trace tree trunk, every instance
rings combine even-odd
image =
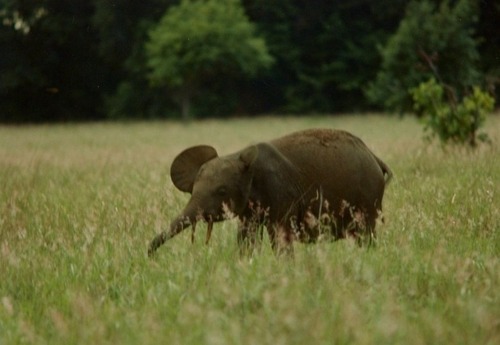
[[[190,112],[191,106],[192,87],[187,82],[186,84],[182,86],[180,93],[180,98],[181,114],[182,120],[186,122],[190,120],[191,116]]]

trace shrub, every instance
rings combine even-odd
[[[428,138],[438,137],[443,144],[451,142],[461,144],[467,144],[472,147],[477,146],[477,140],[484,141],[488,140],[486,133],[478,133],[478,129],[484,124],[488,113],[493,110],[494,100],[491,96],[476,86],[472,88],[472,92],[464,97],[461,102],[458,102],[453,89],[448,86],[446,89],[433,78],[428,81],[422,83],[417,87],[410,90],[414,103],[414,110],[419,114],[423,115],[424,124],[425,124],[424,130],[430,132]]]

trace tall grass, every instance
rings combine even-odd
[[[413,120],[374,116],[365,116],[243,119],[195,122],[185,125],[174,122],[64,125],[25,127],[0,127],[0,344],[305,344],[500,344],[500,117],[490,118],[486,130],[494,142],[473,152],[458,148],[441,149],[437,144],[427,144],[421,140],[421,127]],[[385,223],[378,224],[378,241],[375,249],[360,248],[349,240],[311,245],[296,244],[295,260],[274,256],[267,242],[257,255],[240,259],[235,240],[235,220],[217,224],[210,246],[203,245],[202,227],[193,246],[187,231],[161,247],[154,261],[146,257],[147,244],[183,207],[188,197],[173,188],[168,175],[170,161],[182,148],[199,143],[211,143],[224,155],[250,144],[309,126],[344,128],[358,135],[394,170],[395,177],[387,189],[384,202]]]

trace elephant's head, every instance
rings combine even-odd
[[[191,194],[191,198],[179,216],[171,223],[170,231],[159,236],[151,245],[150,250],[154,251],[158,246],[190,225],[193,227],[193,233],[197,222],[203,220],[208,223],[207,242],[209,239],[213,222],[222,221],[229,212],[238,215],[242,213],[247,204],[252,180],[252,166],[258,155],[258,147],[252,146],[238,153],[229,156],[219,157],[215,149],[210,146],[202,145],[189,148],[180,153],[174,160],[171,167],[171,178],[175,186],[180,190]]]

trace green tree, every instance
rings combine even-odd
[[[429,78],[434,77],[449,90],[456,92],[464,92],[473,85],[479,83],[480,75],[477,66],[479,59],[477,48],[477,43],[474,37],[474,26],[478,18],[478,9],[474,0],[460,0],[453,2],[446,0],[439,5],[429,1],[413,1],[408,5],[405,16],[401,22],[398,29],[382,50],[382,65],[374,83],[368,89],[367,96],[374,102],[382,106],[386,109],[400,112],[410,110],[412,103],[409,90]],[[459,94],[455,98],[461,98]]]
[[[206,81],[241,75],[251,76],[256,74],[260,69],[270,66],[273,60],[268,51],[264,40],[256,36],[254,27],[245,14],[239,0],[217,0],[195,1],[184,0],[177,6],[171,7],[163,17],[158,25],[150,33],[150,39],[146,46],[146,50],[150,69],[149,77],[154,85],[167,86],[173,96],[181,106],[183,119],[189,118],[191,101],[198,88]]]

